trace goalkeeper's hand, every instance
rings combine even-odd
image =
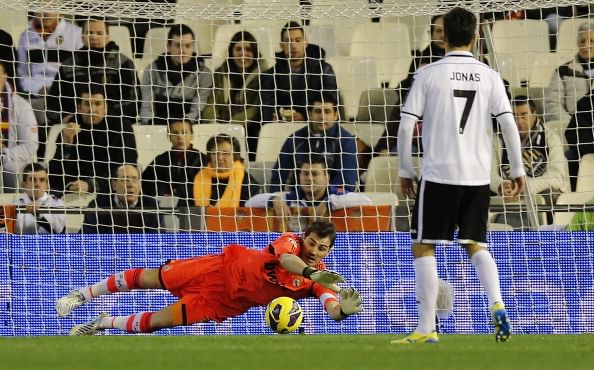
[[[306,267],[303,272],[303,276],[310,279],[315,282],[335,292],[338,292],[342,289],[335,284],[345,282],[344,278],[338,273],[325,270],[318,270],[314,268],[310,267]]]
[[[340,312],[343,316],[347,316],[361,312],[363,310],[362,303],[362,299],[359,294],[357,290],[353,288],[343,289],[340,292]]]

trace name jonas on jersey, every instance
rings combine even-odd
[[[470,81],[479,82],[480,80],[480,74],[478,73],[474,73],[456,72],[452,72],[452,75],[450,76],[450,80],[463,81]]]

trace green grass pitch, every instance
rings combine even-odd
[[[442,335],[440,344],[431,344],[398,346],[389,344],[390,340],[399,336],[375,335],[202,336],[130,336],[60,337],[32,337],[0,338],[0,370],[50,369],[75,370],[157,369],[161,370],[176,369],[276,369],[281,370],[302,369],[396,369],[477,370],[500,369],[545,370],[552,369],[589,370],[594,368],[594,334],[578,335],[514,335],[508,343],[496,343],[491,335]]]

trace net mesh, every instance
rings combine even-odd
[[[360,283],[372,311],[397,296],[403,301],[387,304],[388,316],[371,312],[357,323],[339,327],[307,321],[311,332],[402,332],[414,327],[412,283],[389,278],[394,264],[410,263],[400,255],[404,240],[383,240],[386,231],[409,231],[412,202],[401,195],[395,144],[400,110],[415,67],[438,58],[432,47],[432,17],[460,5],[480,15],[480,33],[475,55],[501,73],[511,97],[526,96],[534,101],[542,133],[533,131],[524,148],[525,167],[530,171],[528,192],[519,199],[503,199],[494,185],[489,220],[491,230],[534,230],[529,239],[520,234],[501,234],[498,263],[505,265],[502,277],[511,293],[516,286],[527,293],[512,305],[516,321],[525,310],[533,315],[522,324],[525,332],[566,332],[592,329],[572,324],[592,310],[592,287],[581,278],[592,278],[592,234],[546,233],[547,229],[585,230],[594,228],[594,144],[590,64],[571,64],[579,51],[578,29],[590,19],[589,1],[338,1],[261,0],[229,1],[115,1],[1,0],[0,55],[7,76],[2,95],[2,224],[5,231],[34,235],[8,238],[2,245],[0,295],[9,309],[0,334],[57,334],[65,331],[54,319],[42,328],[35,327],[35,316],[50,320],[52,300],[71,288],[86,284],[126,267],[156,266],[167,259],[218,251],[228,239],[215,240],[221,232],[242,231],[239,242],[257,247],[264,245],[260,232],[301,231],[315,217],[329,217],[344,234],[344,252],[332,268],[356,259],[366,269],[341,271]],[[283,55],[281,29],[289,20],[301,24],[310,45],[304,53],[320,72],[300,86],[298,73],[279,72],[266,82],[260,79]],[[306,116],[320,89],[335,94],[340,129],[334,134],[341,145],[312,141],[307,122],[296,115]],[[286,208],[275,203],[282,193],[300,188],[283,186],[300,182],[302,191],[315,189],[317,157],[328,169],[326,181],[354,192],[344,198],[339,191],[326,202],[289,201]],[[237,59],[228,59],[231,38],[244,30],[254,35],[260,57],[252,75],[238,73]],[[489,318],[482,312],[468,322],[460,308],[446,330],[453,332],[485,332]],[[586,310],[570,311],[560,323],[536,324],[551,302]],[[558,281],[551,278],[549,251],[571,246],[560,269],[566,276]],[[456,267],[462,256],[447,254],[448,268],[439,273],[449,281],[468,273]],[[35,182],[45,182],[44,170],[29,164],[38,163],[46,168],[49,197],[32,202]],[[506,167],[500,151],[494,150],[494,182],[505,181]],[[220,176],[206,170],[230,162],[241,156],[243,165]],[[260,310],[236,321],[241,325],[256,321],[249,334],[263,331]],[[531,260],[523,269],[529,272],[529,279],[512,267],[516,258]],[[232,325],[223,329],[206,329],[205,333],[245,333]],[[476,296],[464,298],[466,306],[486,300],[476,288]],[[134,310],[153,298],[133,294]],[[398,248],[396,256],[384,250],[376,256],[374,246],[385,242],[384,248]],[[516,253],[513,246],[527,244],[539,247],[536,257],[527,247]],[[46,257],[65,258],[65,265],[46,265]],[[548,295],[557,284],[566,288],[564,297]],[[14,258],[29,248],[34,251],[25,262]],[[61,14],[67,23],[55,28],[54,14]],[[422,148],[417,144],[416,168],[422,165]],[[215,236],[188,236],[188,232],[210,231]],[[71,232],[56,239],[37,234]],[[14,271],[30,263],[32,270],[14,275]],[[293,171],[309,161],[311,171]],[[137,239],[134,233],[162,233]],[[153,309],[169,299],[159,295]],[[60,277],[45,275],[54,269],[60,269]],[[575,273],[579,280],[575,286],[567,283]],[[187,39],[182,23],[195,34]],[[120,248],[137,254],[119,256]],[[47,298],[35,295],[49,289]],[[86,317],[100,308],[81,313]],[[87,258],[102,265],[92,267]]]

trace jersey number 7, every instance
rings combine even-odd
[[[460,90],[454,89],[453,91],[454,97],[467,99],[466,100],[462,115],[460,119],[459,134],[463,134],[468,118],[473,103],[476,95],[476,90]]]

